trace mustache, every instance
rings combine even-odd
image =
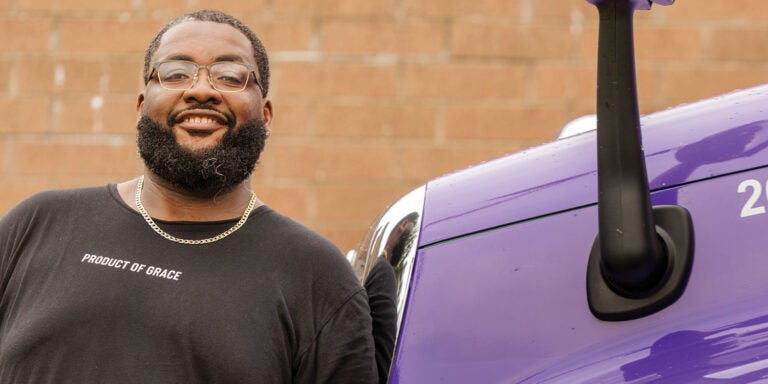
[[[179,114],[190,111],[197,110],[207,110],[214,111],[221,114],[226,118],[228,127],[231,131],[237,124],[235,116],[229,113],[223,112],[208,104],[196,104],[181,110],[177,111],[170,114],[167,119],[167,125],[170,129],[174,125]]]

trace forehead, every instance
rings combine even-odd
[[[204,65],[221,59],[232,60],[236,58],[237,60],[255,65],[254,52],[250,40],[240,31],[229,24],[206,21],[198,21],[194,20],[181,23],[168,29],[162,38],[157,50],[153,56],[152,62],[170,59],[184,59],[191,60]]]

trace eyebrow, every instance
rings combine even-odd
[[[212,62],[239,62],[246,63],[248,62],[238,55],[227,54],[225,55],[221,55],[216,57]],[[186,61],[195,62],[195,60],[190,56],[186,54],[175,54],[167,57],[163,60],[182,60]]]

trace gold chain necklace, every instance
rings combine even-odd
[[[222,239],[236,231],[245,224],[251,212],[255,206],[257,199],[256,195],[251,190],[251,198],[248,205],[239,221],[233,226],[224,232],[214,237],[199,240],[181,239],[169,234],[160,228],[150,216],[144,207],[141,201],[141,194],[143,187],[144,176],[143,175],[139,177],[135,193],[135,203],[139,212],[150,227],[157,233],[163,237],[171,241],[183,244],[187,244],[198,245],[211,243]]]

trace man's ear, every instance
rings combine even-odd
[[[143,92],[138,95],[137,104],[137,122],[138,122],[143,114],[143,109],[144,97]]]
[[[262,109],[262,113],[264,120],[264,125],[266,125],[268,129],[272,123],[272,117],[274,117],[274,113],[272,110],[272,101],[270,100],[264,100],[264,104],[261,109]]]

